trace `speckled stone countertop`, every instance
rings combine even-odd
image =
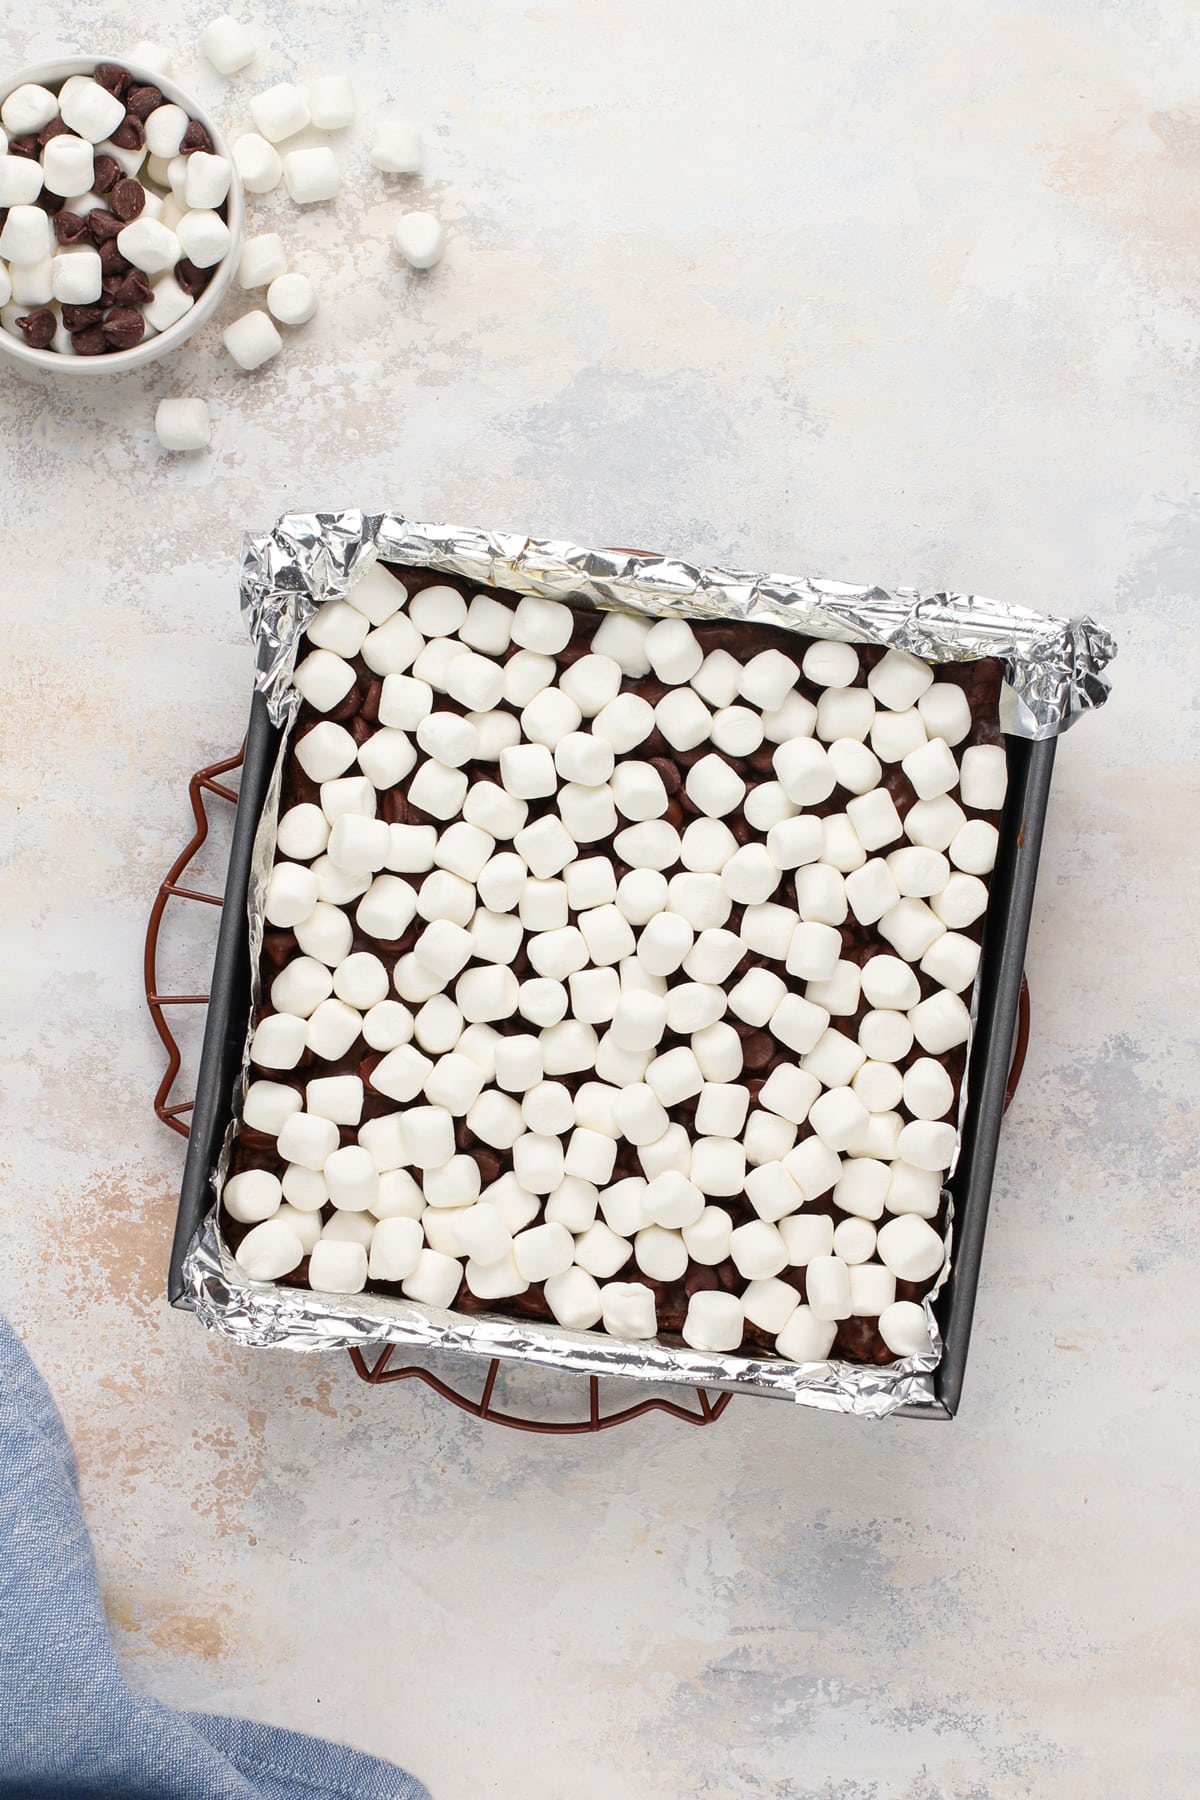
[[[178,47],[176,74],[236,125],[255,86],[332,67],[353,74],[367,123],[393,106],[425,127],[428,178],[390,184],[368,166],[363,125],[346,137],[342,199],[304,213],[277,195],[252,207],[319,283],[322,310],[257,377],[236,372],[211,328],[167,365],[74,390],[1,379],[6,703],[1,713],[5,956],[0,1298],[42,1363],[74,1439],[114,1630],[132,1681],[169,1700],[325,1732],[408,1764],[445,1800],[934,1800],[1191,1798],[1200,1786],[1194,1496],[1200,1476],[1197,1305],[1197,794],[1200,42],[1185,0],[815,7],[789,0],[523,5],[514,0],[250,6],[263,55],[229,85],[201,70],[193,45],[215,5],[105,6],[49,4],[0,27],[0,67],[153,35]],[[186,776],[240,739],[251,671],[235,605],[239,533],[289,510],[344,503],[668,550],[737,564],[973,590],[1098,618],[1121,639],[1113,702],[1062,743],[1029,957],[1035,1024],[1025,1082],[1004,1134],[963,1412],[953,1425],[867,1424],[741,1400],[709,1431],[650,1420],[599,1438],[552,1441],[483,1428],[414,1386],[367,1391],[345,1362],[241,1351],[211,1340],[161,1297],[182,1153],[149,1111],[161,1056],[140,996],[140,947],[153,890],[187,832]],[[437,272],[408,276],[387,247],[402,193],[438,210],[451,240]],[[207,395],[215,422],[210,453],[166,459],[152,435],[153,406],[167,393]],[[180,925],[165,973],[203,980],[209,915]]]

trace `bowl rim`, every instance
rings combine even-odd
[[[70,356],[51,350],[34,348],[0,328],[0,352],[25,369],[40,368],[71,378],[119,375],[157,360],[181,346],[208,321],[228,291],[241,248],[245,220],[243,192],[229,136],[208,111],[171,77],[162,75],[127,57],[102,51],[94,54],[66,56],[27,66],[0,78],[0,103],[19,87],[30,83],[57,88],[72,75],[90,74],[102,63],[117,63],[144,84],[156,86],[168,101],[179,105],[209,133],[215,152],[228,158],[232,171],[226,218],[232,241],[211,280],[190,310],[168,329],[128,349],[97,357]]]

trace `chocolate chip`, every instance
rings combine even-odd
[[[72,334],[72,343],[76,353],[85,356],[105,355],[109,347],[102,325],[98,324]]]
[[[36,136],[29,136],[11,140],[8,146],[7,154],[11,156],[18,156],[33,160],[38,160],[39,147]]]
[[[129,72],[121,65],[105,63],[97,66],[92,77],[98,84],[117,97],[123,96],[131,83],[132,78]]]
[[[175,267],[175,279],[186,294],[194,296],[203,291],[211,279],[214,272],[213,268],[199,269],[188,258],[181,258]]]
[[[103,317],[103,307],[99,304],[64,304],[62,310],[63,324],[72,333],[86,329],[101,322]]]
[[[142,314],[133,307],[118,306],[108,313],[104,320],[102,329],[105,339],[114,349],[122,350],[132,347],[141,341],[145,334],[145,322]]]
[[[139,150],[145,145],[145,128],[140,118],[131,113],[127,113],[125,118],[112,134],[110,140],[115,146],[129,150]]]
[[[102,277],[102,286],[101,297],[105,307],[115,303],[116,295],[123,283],[125,278],[121,272],[114,272]]]
[[[143,272],[136,270],[124,278],[113,296],[115,304],[123,307],[147,304],[153,299],[153,290],[147,278]]]
[[[149,114],[163,104],[164,97],[159,89],[151,84],[131,87],[126,96],[127,115],[131,114],[143,124]]]
[[[54,230],[56,239],[59,244],[67,245],[80,242],[88,234],[88,222],[84,217],[68,210],[62,210],[54,218]]]
[[[203,125],[197,120],[190,120],[180,143],[180,153],[186,156],[196,151],[211,153],[213,149],[212,140]]]
[[[121,167],[115,159],[105,154],[95,157],[92,187],[94,192],[98,194],[108,193],[122,177]]]
[[[44,187],[34,203],[49,216],[55,217],[63,210],[65,203],[64,197],[52,193]]]
[[[95,243],[101,246],[116,238],[123,228],[122,222],[106,209],[93,209],[87,216],[87,226]]]
[[[117,181],[112,190],[110,201],[111,210],[116,217],[123,222],[128,222],[139,216],[144,209],[146,198],[145,191],[139,181],[126,177]]]
[[[39,349],[47,347],[53,339],[56,329],[56,321],[53,312],[48,308],[42,308],[29,314],[17,318],[16,323],[24,335],[27,344],[31,347]]]
[[[107,275],[116,274],[123,276],[129,273],[132,266],[120,252],[115,240],[110,239],[101,244],[99,251],[103,273]]]
[[[60,117],[55,117],[44,126],[37,135],[37,142],[44,148],[47,143],[59,135],[75,135]]]

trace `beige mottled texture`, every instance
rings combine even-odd
[[[131,1679],[164,1698],[323,1731],[409,1763],[443,1800],[847,1800],[1191,1798],[1200,1787],[1195,1500],[1197,1485],[1197,685],[1200,57],[1196,8],[1182,0],[879,0],[837,8],[801,0],[576,0],[254,5],[259,61],[228,84],[203,68],[193,46],[214,5],[56,2],[0,23],[3,65],[149,33],[179,46],[178,75],[236,124],[257,85],[344,66],[363,102],[333,207],[252,204],[259,229],[279,229],[320,289],[321,311],[257,377],[231,368],[214,327],[166,366],[82,390],[1,383],[4,428],[3,1081],[0,1295],[44,1367],[74,1438],[114,1628]],[[239,531],[301,506],[378,506],[853,578],[959,585],[1061,610],[1091,609],[1122,638],[1115,701],[1063,742],[1030,958],[1036,1022],[1027,1076],[1004,1139],[964,1412],[953,1427],[863,1424],[737,1401],[713,1431],[657,1423],[561,1444],[482,1428],[413,1387],[368,1392],[347,1365],[223,1347],[161,1301],[181,1149],[148,1111],[161,1057],[140,999],[140,939],[154,886],[185,833],[185,776],[239,739],[251,671],[234,604]],[[365,127],[391,105],[426,130],[428,179],[386,179],[367,165]],[[414,277],[387,248],[395,213],[414,202],[436,208],[450,231],[444,265]],[[212,451],[168,459],[152,434],[157,399],[195,392],[212,405]],[[200,981],[207,914],[175,958]]]

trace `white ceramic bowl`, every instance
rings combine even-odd
[[[243,194],[235,165],[227,202],[227,221],[232,242],[208,284],[187,314],[164,332],[145,338],[132,348],[99,356],[66,355],[47,349],[34,349],[6,330],[0,329],[0,355],[25,374],[42,369],[72,380],[120,374],[158,360],[187,341],[213,314],[229,287],[240,256],[244,222]],[[170,79],[138,66],[124,57],[102,52],[89,57],[75,56],[25,68],[0,82],[0,100],[25,83],[35,83],[56,90],[72,75],[90,75],[99,63],[116,63],[129,70],[139,84],[156,86],[166,99],[179,105],[208,132],[215,152],[233,161],[230,143],[222,129],[194,99]]]

